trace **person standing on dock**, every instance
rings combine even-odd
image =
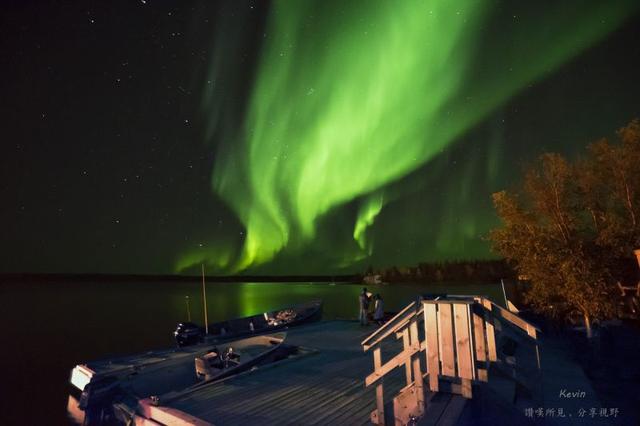
[[[369,307],[370,299],[370,294],[365,287],[363,288],[361,293],[359,296],[359,318],[360,324],[364,326],[368,325],[368,320],[367,316]]]
[[[374,314],[373,318],[375,322],[379,325],[382,325],[384,322],[384,303],[382,298],[379,293],[374,296]]]

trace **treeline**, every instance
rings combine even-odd
[[[472,261],[451,261],[427,263],[425,262],[413,267],[398,267],[394,266],[382,269],[376,269],[369,267],[366,272],[366,276],[372,277],[378,275],[383,282],[496,282],[503,278],[515,278],[515,272],[505,260],[474,260]]]

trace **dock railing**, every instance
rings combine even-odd
[[[386,424],[392,421],[396,424],[407,424],[413,418],[420,418],[425,414],[427,392],[448,392],[472,398],[474,385],[489,381],[489,373],[493,366],[529,391],[533,399],[537,399],[540,373],[540,360],[537,336],[539,332],[537,328],[483,296],[459,296],[448,295],[434,299],[426,298],[410,304],[361,343],[364,351],[372,351],[374,371],[365,378],[365,386],[376,386],[376,408],[370,415],[373,424]],[[404,368],[406,385],[392,401],[385,404],[384,377],[396,368]],[[402,339],[402,350],[387,360],[382,359],[382,345]],[[385,418],[385,409],[394,411]]]

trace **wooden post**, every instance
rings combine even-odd
[[[407,327],[402,332],[403,346],[403,350],[407,353],[410,349],[410,342],[409,331]],[[405,369],[406,385],[408,386],[412,383],[411,366],[411,359],[407,358],[405,365]]]
[[[488,347],[489,361],[497,361],[497,355],[495,339],[495,333],[494,329],[493,320],[487,311],[484,315],[486,330],[487,345]],[[491,303],[488,299],[482,298],[482,304],[488,311],[492,311]]]
[[[505,308],[508,309],[509,309],[509,303],[507,297],[505,288],[504,281],[505,280],[501,279],[501,286],[505,303]]]
[[[427,369],[429,376],[429,389],[433,392],[438,392],[439,388],[439,380],[440,368],[439,355],[438,332],[437,316],[436,305],[431,303],[423,303],[423,309],[426,343],[426,349],[425,353],[426,359]]]
[[[205,277],[204,264],[201,264],[202,274],[202,280],[203,302],[204,314],[205,330],[205,334],[208,335],[208,322],[207,307],[206,294]]]
[[[537,333],[536,328],[527,323],[526,328],[527,334],[531,337],[536,340],[535,344],[535,348],[537,365],[538,370],[542,369],[541,368],[540,356],[539,351],[539,347],[537,341]]]
[[[487,351],[485,337],[484,323],[482,318],[477,314],[473,312],[474,339],[476,358],[479,363],[483,363],[482,367],[477,369],[478,379],[482,381],[488,381],[488,375],[489,363],[487,355]]]
[[[383,385],[383,380],[381,379],[376,386],[376,404],[378,420],[378,424],[385,424],[384,406]],[[381,359],[381,350],[378,346],[374,351],[373,355],[374,361],[374,370],[377,374],[381,368],[382,364]]]
[[[411,344],[412,348],[418,351],[412,360],[413,368],[414,386],[416,391],[418,410],[422,415],[425,411],[424,398],[423,375],[421,369],[419,352],[420,350],[420,342],[417,324],[417,320],[415,319],[411,321],[410,326]]]
[[[188,321],[191,322],[190,305],[189,300],[189,296],[185,296],[186,304],[187,311]]]

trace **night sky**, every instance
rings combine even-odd
[[[484,236],[497,222],[490,193],[516,185],[524,166],[549,149],[574,157],[589,143],[613,133],[640,113],[640,17],[634,1],[364,1],[212,2],[133,0],[108,2],[4,1],[0,18],[0,204],[0,272],[138,273],[143,274],[195,273],[203,262],[210,273],[334,273],[363,271],[367,266],[412,265],[425,261],[491,258]]]

